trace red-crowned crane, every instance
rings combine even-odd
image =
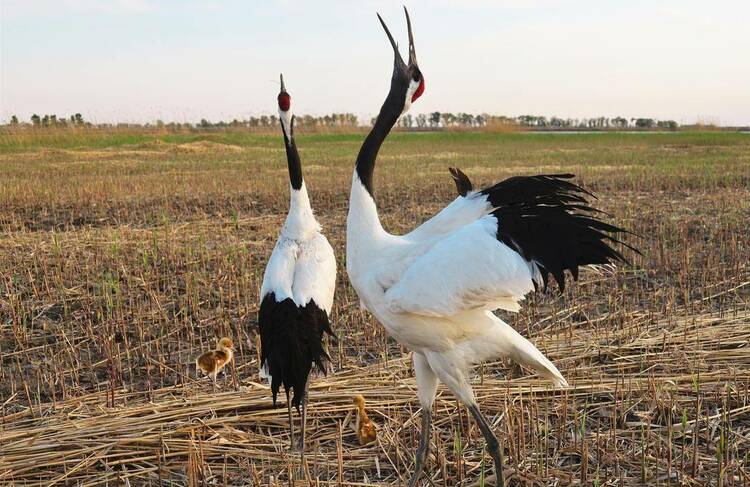
[[[563,290],[566,269],[577,279],[579,266],[612,263],[625,260],[610,244],[620,242],[613,236],[625,230],[598,220],[585,198],[591,194],[569,180],[569,174],[514,177],[477,192],[467,177],[457,169],[451,169],[460,196],[429,220],[404,236],[391,235],[382,228],[373,194],[373,173],[379,148],[399,117],[422,95],[426,84],[417,63],[410,20],[406,11],[409,42],[408,64],[403,61],[392,35],[378,14],[395,54],[390,90],[374,125],[358,153],[351,189],[347,228],[347,272],[363,306],[379,320],[391,336],[413,352],[413,364],[422,412],[421,438],[410,486],[417,484],[429,449],[432,408],[439,379],[469,408],[481,431],[494,462],[497,485],[503,485],[502,454],[490,423],[479,411],[467,372],[472,365],[506,356],[530,367],[559,387],[568,385],[561,373],[535,346],[492,313],[496,309],[518,311],[525,295],[541,285],[546,286],[550,274]]]
[[[270,380],[274,404],[281,385],[285,389],[290,429],[291,448],[304,451],[306,415],[309,376],[314,366],[325,373],[325,364],[329,359],[322,342],[324,332],[334,336],[329,324],[336,279],[336,263],[333,251],[312,211],[301,168],[301,163],[294,139],[294,118],[291,112],[291,98],[285,88],[282,74],[280,92],[278,96],[279,115],[286,150],[291,192],[289,212],[265,271],[261,292],[261,302],[258,319],[261,339],[261,376]],[[300,442],[295,445],[292,405],[301,413]]]

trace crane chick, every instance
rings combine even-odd
[[[227,337],[223,337],[219,341],[215,350],[203,353],[196,360],[196,368],[212,379],[215,386],[217,376],[232,359],[234,351],[233,341]]]
[[[353,397],[353,402],[357,407],[356,432],[360,445],[365,445],[374,441],[375,441],[377,434],[375,425],[365,411],[365,398],[361,395],[357,395]]]

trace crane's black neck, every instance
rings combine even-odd
[[[282,130],[284,137],[290,182],[293,189],[298,190],[302,188],[303,179],[300,159],[293,136],[293,117],[290,122],[289,133],[288,135],[282,119],[281,122]]]
[[[356,169],[358,177],[370,195],[374,197],[373,186],[373,174],[377,155],[382,144],[404,109],[405,99],[409,81],[394,76],[391,83],[391,89],[379,113],[375,123],[360,149],[356,163]]]

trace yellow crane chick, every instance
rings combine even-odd
[[[233,341],[227,337],[223,337],[219,341],[215,350],[203,353],[196,360],[196,368],[212,379],[215,386],[218,373],[222,371],[227,364],[232,360],[234,351]]]
[[[356,431],[357,437],[360,445],[365,445],[376,440],[377,433],[375,425],[365,411],[365,398],[361,395],[357,395],[353,397],[353,401],[357,408]]]

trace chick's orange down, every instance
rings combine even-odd
[[[352,399],[357,408],[356,434],[360,445],[365,445],[374,441],[377,436],[375,425],[365,411],[365,400],[363,396],[357,395]]]
[[[202,354],[196,360],[196,368],[215,381],[218,374],[233,358],[233,343],[231,339],[225,337],[220,340],[216,349]]]

